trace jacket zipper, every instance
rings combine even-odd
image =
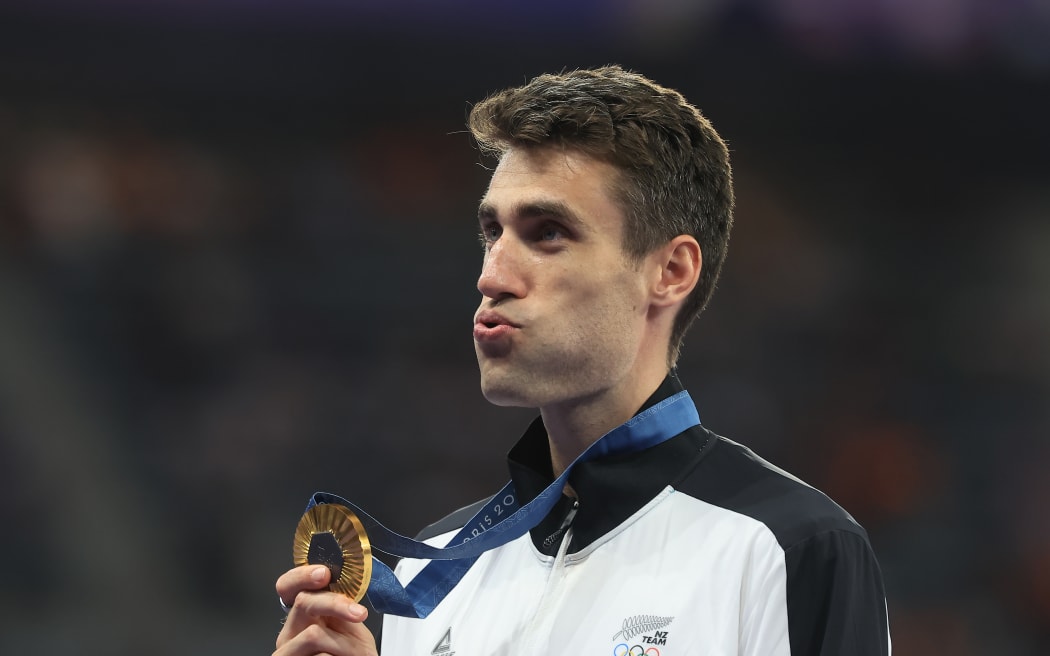
[[[571,525],[579,506],[579,501],[575,500],[558,529],[553,533],[544,539],[543,544],[544,549],[548,549],[556,543]]]

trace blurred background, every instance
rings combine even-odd
[[[463,128],[471,102],[540,73],[617,62],[680,90],[709,116],[733,150],[738,201],[737,224],[719,291],[687,341],[679,370],[709,428],[744,443],[831,494],[867,527],[885,572],[896,655],[1050,654],[1050,122],[1050,5],[1044,0],[610,0],[499,2],[476,0],[153,0],[0,0],[0,556],[0,652],[102,654],[270,654],[280,621],[272,581],[289,566],[292,532],[309,494],[320,488],[351,497],[406,534],[494,490],[505,480],[504,454],[533,415],[489,406],[479,393],[470,329],[479,267],[475,212],[489,175]]]

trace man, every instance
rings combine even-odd
[[[733,195],[727,149],[708,121],[679,94],[617,67],[538,77],[525,86],[498,93],[474,107],[469,125],[480,146],[500,158],[478,212],[484,251],[474,335],[484,395],[495,404],[536,407],[541,414],[509,454],[510,476],[523,503],[533,498],[592,444],[630,419],[659,413],[681,389],[674,370],[683,335],[712,293],[726,250],[732,219]],[[484,554],[426,619],[386,616],[383,633],[384,655],[597,654],[663,656],[684,654],[813,655],[884,655],[890,650],[882,577],[864,530],[826,496],[760,459],[746,448],[695,425],[643,448],[630,447],[574,466],[556,506],[526,535]],[[328,591],[327,569],[305,565],[280,577],[277,592],[292,608],[277,642],[279,656],[375,654],[375,642],[362,623],[366,609]],[[443,547],[473,515],[461,510],[426,530],[422,538]],[[409,581],[425,563],[408,559],[399,564],[399,579]]]

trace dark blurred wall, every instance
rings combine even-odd
[[[720,289],[689,337],[680,368],[706,423],[829,492],[868,528],[885,571],[896,654],[1046,654],[1050,649],[1050,483],[1050,185],[1050,10],[1021,0],[902,3],[822,0],[598,3],[354,3],[132,2],[46,0],[27,7],[0,1],[0,487],[0,653],[157,654],[267,654],[280,627],[272,581],[290,564],[291,533],[309,493],[320,488],[351,497],[406,534],[496,489],[504,480],[503,456],[532,413],[490,407],[479,394],[470,330],[479,260],[474,215],[489,174],[464,129],[470,102],[541,72],[617,62],[678,89],[702,108],[731,144],[737,187],[737,223]]]

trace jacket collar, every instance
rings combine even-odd
[[[698,426],[654,447],[639,452],[613,455],[577,465],[569,476],[569,483],[578,496],[579,505],[572,522],[573,538],[568,551],[577,552],[614,529],[658,494],[684,470],[692,467],[707,440],[708,431]],[[541,418],[536,418],[508,454],[508,467],[521,503],[531,501],[554,480],[547,434]],[[549,536],[556,535],[571,512],[575,499],[563,495],[553,509],[530,533],[538,550],[549,555],[556,553],[561,540],[560,534],[552,541]],[[635,414],[682,390],[682,385],[673,370]]]

